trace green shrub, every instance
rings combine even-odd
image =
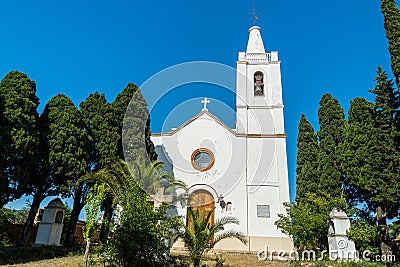
[[[378,229],[376,225],[369,222],[365,220],[353,220],[351,224],[351,228],[348,235],[355,243],[358,251],[362,252],[367,250],[371,252],[371,256],[376,256],[379,252],[379,240]]]
[[[5,208],[1,208],[0,211],[0,230],[1,228],[0,235],[0,248],[6,246],[10,245],[9,239],[10,235],[11,234],[7,231],[12,228],[12,222],[14,218],[14,216],[13,212],[9,209]]]
[[[165,215],[167,206],[165,205],[155,211],[152,203],[148,203],[147,195],[137,186],[134,191],[130,192],[132,198],[130,202],[123,211],[120,224],[111,235],[107,244],[102,244],[96,251],[101,262],[109,266],[163,266],[171,263],[171,259],[169,255],[169,249],[166,245],[165,240],[169,238],[170,230],[179,227],[182,223],[180,218],[167,218]]]

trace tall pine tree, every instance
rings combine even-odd
[[[400,88],[400,34],[399,36],[400,30],[400,11],[396,4],[395,0],[381,0],[381,10],[384,16],[384,25],[386,32],[386,36],[388,40],[389,44],[389,50],[391,57],[391,65],[393,73],[396,79],[397,88]]]
[[[303,113],[298,126],[297,147],[296,174],[296,202],[300,202],[301,200],[305,198],[307,193],[315,193],[318,187],[319,180],[319,176],[317,170],[318,148],[317,137],[312,126],[307,119]]]
[[[87,133],[90,135],[93,142],[92,147],[89,166],[90,164],[89,173],[92,173],[107,167],[111,164],[112,160],[120,155],[119,149],[120,145],[121,132],[119,131],[118,122],[111,104],[107,102],[104,94],[100,94],[96,92],[87,96],[86,100],[80,103],[80,111]],[[113,200],[108,194],[103,204],[104,213],[104,223],[101,228],[100,235],[101,240],[106,238],[108,229],[107,224],[111,219],[113,210],[112,204]],[[66,240],[72,243],[72,237],[71,240]]]
[[[371,198],[371,193],[374,194],[374,189],[380,186],[381,181],[379,181],[373,178],[376,174],[375,166],[376,166],[375,160],[378,153],[376,144],[378,143],[376,132],[380,130],[375,129],[375,114],[374,105],[363,98],[356,98],[351,101],[348,119],[348,125],[345,132],[343,150],[343,166],[349,186],[354,187],[355,195],[353,193],[354,201],[359,202],[364,202],[368,203],[368,206],[371,206],[370,201],[374,201]]]
[[[376,218],[380,235],[381,253],[385,255],[390,254],[390,248],[388,244],[388,238],[387,219],[392,218],[398,214],[400,196],[399,163],[400,156],[397,148],[396,141],[398,134],[396,127],[399,104],[398,94],[394,88],[394,83],[388,79],[386,74],[380,67],[377,72],[376,84],[375,89],[370,91],[375,94],[375,104],[371,103],[363,99],[358,98],[352,101],[350,108],[344,148],[344,168],[351,187],[354,187],[359,197],[359,201],[366,203],[370,212],[376,212]]]
[[[318,133],[319,147],[318,166],[319,182],[318,189],[324,192],[329,192],[332,197],[339,197],[342,195],[343,181],[344,180],[341,167],[341,148],[343,141],[343,136],[345,117],[343,108],[340,105],[337,99],[328,94],[324,94],[320,101],[320,106],[318,113],[320,129]]]
[[[58,180],[62,180],[62,192],[64,196],[73,198],[73,203],[71,215],[66,228],[66,241],[72,241],[75,228],[80,212],[84,206],[84,201],[89,187],[84,183],[77,182],[92,167],[89,163],[93,145],[92,139],[85,129],[81,115],[71,99],[62,94],[58,94],[48,102],[42,115],[43,119],[47,121],[47,134],[49,142],[49,163],[51,167],[50,174]]]
[[[90,170],[94,172],[106,167],[112,162],[110,161],[118,156],[118,143],[120,134],[119,134],[117,126],[113,120],[114,116],[111,104],[107,103],[105,96],[97,92],[90,94],[86,99],[80,103],[80,114],[81,114],[85,129],[90,136],[93,142],[93,148],[91,149]]]
[[[388,234],[388,230],[386,226],[386,218],[390,219],[398,215],[400,196],[400,153],[398,145],[399,134],[397,128],[399,124],[399,118],[398,116],[400,104],[399,93],[394,87],[393,81],[388,79],[387,74],[379,67],[377,71],[376,84],[375,88],[369,91],[375,95],[375,128],[380,130],[376,133],[378,153],[375,156],[377,160],[376,164],[379,168],[377,175],[381,176],[377,179],[386,182],[381,184],[376,193],[375,202],[378,224],[380,232],[381,244],[381,252],[386,255],[390,253],[387,242]]]
[[[0,199],[0,207],[12,200],[20,197],[27,192],[27,186],[35,171],[37,164],[36,152],[38,148],[39,141],[38,124],[39,115],[37,111],[39,100],[36,94],[36,84],[26,74],[16,71],[12,71],[4,77],[0,83],[0,95],[2,99],[2,114],[1,119],[3,120],[2,127],[2,151],[5,161],[3,161],[2,178],[0,189],[1,196]]]
[[[119,132],[126,136],[125,140],[129,140],[130,144],[125,143],[123,144],[122,136],[121,134],[119,144],[120,158],[127,157],[126,160],[133,162],[139,154],[142,157],[147,157],[150,162],[158,159],[154,149],[154,146],[150,139],[151,132],[150,131],[150,120],[146,102],[138,87],[131,83],[129,83],[120,94],[118,94],[112,105],[113,111]],[[130,127],[127,125],[135,125],[135,127]],[[126,151],[122,150],[125,145]]]
[[[146,149],[148,157],[151,162],[156,161],[158,157],[157,153],[156,153],[154,145],[150,138],[151,137],[150,124],[150,115],[148,115],[148,118],[146,122],[145,135],[145,139]]]

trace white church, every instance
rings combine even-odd
[[[161,161],[166,162],[165,166],[178,180],[182,180],[188,186],[190,195],[194,197],[204,210],[210,210],[215,207],[213,218],[215,220],[223,216],[233,216],[240,220],[240,225],[227,225],[247,235],[248,244],[244,245],[236,239],[223,240],[215,249],[245,251],[258,251],[267,246],[269,250],[284,250],[289,251],[293,249],[293,240],[284,234],[273,224],[279,219],[277,215],[285,213],[283,203],[290,201],[289,197],[288,174],[283,109],[280,63],[277,52],[266,53],[262,40],[260,27],[254,26],[249,29],[249,36],[246,52],[239,52],[237,63],[236,88],[236,126],[233,130],[207,110],[208,99],[204,97],[199,113],[178,128],[174,128],[169,132],[153,134],[151,138]],[[187,207],[179,202],[176,206],[176,214],[186,217]],[[184,246],[178,242],[174,246]]]

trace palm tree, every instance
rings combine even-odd
[[[120,203],[121,205],[127,203],[127,198],[129,194],[126,194],[126,192],[131,192],[134,187],[136,182],[130,172],[128,167],[124,161],[119,159],[115,159],[110,166],[95,173],[88,174],[80,179],[83,181],[89,181],[106,184],[111,193],[114,198],[114,204]]]
[[[167,192],[173,194],[177,188],[181,188],[185,189],[186,185],[180,180],[175,180],[175,178],[167,172],[162,169],[164,162],[158,161],[154,161],[150,164],[143,160],[137,160],[130,169],[136,178],[136,181],[143,190],[149,194],[155,194],[160,187],[164,187]]]
[[[239,224],[239,220],[237,218],[230,216],[223,217],[219,219],[214,223],[209,221],[215,208],[207,212],[202,212],[198,209],[188,208],[188,224],[184,227],[184,231],[178,234],[178,237],[182,238],[191,258],[194,267],[198,267],[209,250],[222,240],[229,238],[236,238],[244,244],[248,243],[245,237],[241,232],[234,230],[230,230],[224,231],[224,226],[228,224]]]
[[[170,193],[174,193],[177,188],[182,188],[186,191],[186,186],[181,180],[176,180],[168,173],[162,170],[162,166],[164,163],[160,161],[155,161],[149,164],[142,160],[137,160],[131,167],[123,159],[115,159],[109,167],[101,170],[96,173],[87,175],[80,180],[85,181],[93,181],[103,183],[105,183],[111,191],[114,198],[114,206],[118,203],[124,208],[131,203],[130,192],[136,192],[137,185],[148,194],[153,194],[162,186]]]

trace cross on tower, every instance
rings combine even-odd
[[[256,25],[259,18],[258,15],[261,13],[259,12],[258,12],[254,7],[252,12],[250,12],[250,16],[251,14],[252,16],[251,20],[252,19],[254,23],[254,25]]]
[[[201,99],[201,103],[204,104],[204,109],[203,107],[202,111],[208,111],[207,106],[208,103],[209,105],[210,101],[207,97],[204,97],[202,101]]]

